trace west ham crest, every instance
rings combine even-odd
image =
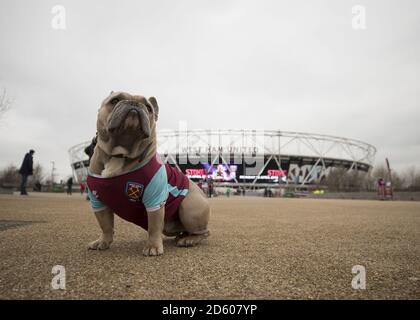
[[[142,195],[144,186],[141,184],[134,182],[127,182],[126,187],[126,194],[130,201],[136,202],[139,201]]]
[[[92,190],[92,193],[95,198],[98,199],[98,192],[96,190]]]

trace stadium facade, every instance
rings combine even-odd
[[[174,131],[166,130],[158,132],[158,151],[163,161],[177,167],[191,179],[195,181],[210,179],[217,185],[243,185],[256,187],[279,186],[286,184],[305,186],[322,184],[332,168],[344,168],[349,171],[354,170],[367,173],[372,167],[376,152],[375,147],[367,143],[358,140],[326,135],[295,132],[288,132],[277,130],[197,130]],[[85,147],[91,142],[84,142],[69,149],[70,160],[75,179],[79,182],[84,181],[86,177],[88,164],[88,158],[84,151]]]

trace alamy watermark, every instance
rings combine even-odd
[[[51,272],[54,275],[51,281],[51,286],[53,290],[65,290],[66,288],[66,271],[64,266],[60,265],[54,265]]]
[[[356,290],[365,290],[366,288],[366,269],[364,266],[360,265],[356,265],[352,267],[352,274],[354,274],[354,276],[351,283],[352,288]]]
[[[366,29],[366,10],[365,6],[361,5],[356,5],[352,7],[352,15],[353,13],[352,22],[352,28],[356,30],[362,30]]]
[[[264,130],[244,130],[242,134],[246,137],[246,141],[241,140],[241,133],[236,133],[236,140],[223,141],[223,131],[215,130],[203,130],[200,135],[194,132],[192,133],[188,130],[187,121],[179,121],[178,130],[167,129],[163,130],[166,137],[170,137],[170,142],[171,150],[175,150],[178,156],[177,163],[181,165],[208,165],[211,167],[219,164],[220,159],[225,164],[243,165],[243,175],[259,175],[265,166],[264,155],[265,151],[265,134]]]
[[[51,25],[52,29],[57,30],[66,30],[66,10],[64,6],[60,5],[56,5],[52,7],[51,12],[53,16],[51,20]]]

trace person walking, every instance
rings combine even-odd
[[[213,182],[210,178],[209,180],[208,183],[208,197],[211,198],[212,198],[214,189]]]
[[[67,181],[67,195],[72,195],[72,193],[73,179],[71,176]]]
[[[20,194],[23,195],[28,195],[26,189],[28,177],[33,174],[33,156],[35,152],[35,151],[31,149],[25,156],[24,158],[21,166],[19,172],[22,177],[21,176]]]
[[[92,139],[91,144],[84,149],[85,154],[88,155],[89,159],[89,164],[93,155],[95,147],[96,147],[98,134],[96,133],[95,137]]]

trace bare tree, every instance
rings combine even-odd
[[[32,177],[33,183],[40,182],[38,183],[43,183],[45,179],[45,175],[43,167],[38,163],[34,166],[33,172],[33,176]]]
[[[6,91],[4,88],[3,90],[0,94],[0,120],[10,109],[11,105],[11,101],[7,98]]]
[[[384,178],[387,171],[384,167],[379,167],[369,173],[367,172],[362,172],[355,170],[349,170],[346,168],[343,167],[339,168],[332,168],[325,180],[326,185],[330,191],[343,192],[352,192],[371,191],[375,190],[376,185],[377,181],[380,177]],[[399,187],[401,184],[400,179],[397,175],[393,176]]]
[[[405,188],[406,188],[407,184],[406,175],[402,175],[397,172],[398,171],[392,170],[391,172],[391,176],[390,178],[388,170],[384,165],[380,165],[375,168],[372,172],[372,177],[375,182],[376,182],[381,178],[387,181],[391,179],[393,186],[394,190],[401,190]]]
[[[416,173],[415,177],[413,181],[413,184],[409,187],[414,191],[420,191],[420,172],[418,171],[416,171]]]
[[[347,169],[343,167],[339,167],[337,168],[332,168],[327,177],[325,181],[330,191],[347,191],[348,185],[349,184],[348,177]]]
[[[14,186],[12,187],[17,187],[19,184],[20,180],[20,176],[18,172],[18,168],[14,165],[10,165],[4,169],[0,171],[0,186],[9,187]]]
[[[376,166],[372,171],[372,178],[376,180],[380,179],[381,178],[385,180],[388,180],[389,178],[389,174],[387,168],[384,166],[386,165],[378,165],[380,166]]]
[[[420,190],[420,171],[416,169],[416,166],[412,166],[405,170],[405,171],[403,175],[405,182],[405,187],[409,190],[416,191]]]
[[[394,170],[391,171],[391,177],[389,177],[389,172],[385,165],[379,165],[372,169],[369,173],[365,173],[354,170],[348,170],[345,168],[332,168],[328,175],[324,181],[330,191],[346,192],[375,191],[377,187],[378,180],[381,178],[387,181],[391,179],[394,190],[399,191],[405,190],[414,191],[420,191],[420,171],[412,167],[401,173]]]

